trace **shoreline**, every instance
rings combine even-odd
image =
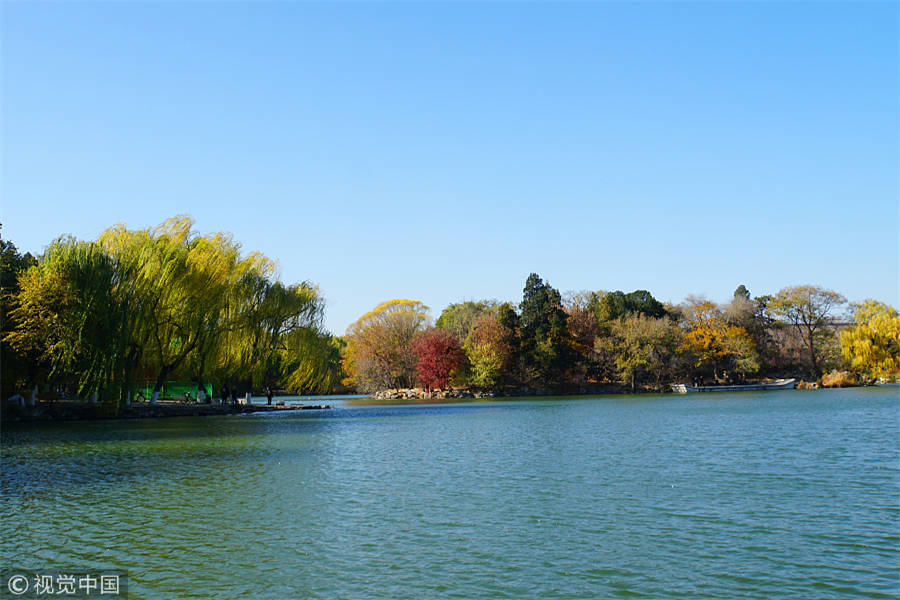
[[[117,411],[115,406],[99,403],[64,401],[40,401],[34,406],[4,405],[0,411],[0,423],[96,421],[217,416],[308,410],[328,410],[334,407],[330,404],[205,404],[162,401],[155,404],[139,403]],[[610,383],[602,385],[563,386],[559,388],[539,389],[526,386],[510,386],[487,389],[474,389],[462,386],[431,390],[420,388],[395,388],[364,394],[347,396],[354,399],[368,398],[377,402],[394,401],[419,401],[548,397],[572,397],[598,395],[635,395],[642,394],[675,395],[669,386],[638,386],[632,391],[630,385],[622,383]],[[823,386],[821,382],[798,379],[795,390],[825,389],[843,387],[870,387],[866,384]]]
[[[451,386],[441,389],[428,390],[419,387],[411,388],[392,388],[371,393],[367,395],[376,400],[417,400],[475,399],[557,396],[660,394],[673,394],[670,384],[660,385],[637,385],[633,391],[629,384],[617,382],[600,385],[562,386],[557,388],[539,389],[526,386],[512,386],[484,389],[475,389],[463,386]],[[793,389],[806,390],[875,386],[881,384],[857,382],[853,383],[841,382],[834,384],[823,383],[821,379],[809,381],[799,377],[793,377],[796,381]],[[745,384],[774,383],[775,379],[756,381]]]
[[[215,416],[307,410],[327,410],[333,407],[329,404],[294,404],[288,405],[248,404],[209,404],[161,402],[154,404],[135,404],[119,411],[112,406],[87,402],[40,402],[34,406],[14,406],[4,407],[0,421],[4,423],[13,422],[51,422],[138,419]]]

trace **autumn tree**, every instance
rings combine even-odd
[[[417,333],[425,329],[429,323],[428,307],[418,300],[396,299],[383,302],[348,327],[346,336],[348,344],[344,354],[344,369],[348,376],[345,380],[345,384],[367,392],[399,387],[411,387],[416,381],[416,371],[417,357],[413,349],[413,339]]]
[[[574,357],[572,368],[570,372],[572,377],[582,383],[588,380],[597,380],[604,376],[606,371],[602,359],[604,354],[597,351],[597,339],[601,336],[609,336],[609,327],[602,327],[597,317],[596,306],[599,297],[596,292],[580,292],[569,295],[564,304],[564,309],[567,315],[567,326],[572,342]]]
[[[487,313],[481,316],[473,325],[465,341],[464,348],[470,367],[469,381],[474,385],[481,387],[490,387],[496,384],[509,364],[512,352],[511,341],[513,332],[501,323],[501,319],[498,315]]]
[[[444,309],[435,323],[435,327],[451,331],[461,343],[466,339],[474,323],[482,316],[486,314],[497,314],[500,303],[495,300],[477,300],[451,304]]]
[[[769,308],[775,316],[792,327],[803,341],[808,356],[809,366],[813,374],[821,375],[820,356],[823,342],[834,336],[833,326],[835,310],[847,302],[845,298],[837,292],[817,286],[804,285],[784,288],[774,296],[769,304]]]
[[[759,360],[751,339],[743,328],[728,324],[719,308],[711,301],[703,301],[692,307],[687,325],[688,330],[681,342],[679,348],[681,352],[690,352],[695,358],[695,368],[711,368],[717,380],[722,367],[731,368],[743,374],[753,373],[759,369]]]
[[[600,328],[595,310],[597,299],[597,294],[593,292],[581,292],[568,295],[563,307],[567,315],[567,324],[574,348],[582,355],[588,354],[593,347],[595,338],[600,334]]]
[[[841,331],[840,338],[842,354],[852,368],[872,377],[886,376],[900,372],[900,314],[891,306],[875,300],[867,300],[854,306],[853,319],[856,326]]]
[[[749,336],[755,351],[759,356],[761,363],[774,364],[777,351],[773,337],[772,324],[772,319],[769,315],[768,305],[771,300],[771,296],[752,297],[749,291],[744,285],[740,285],[734,292],[732,300],[722,307],[723,315],[728,324],[744,329]]]
[[[648,317],[642,314],[634,314],[626,318],[615,321],[612,325],[612,337],[615,354],[615,362],[623,379],[629,382],[634,393],[637,382],[652,379],[659,387],[667,377],[671,376],[676,365],[677,352],[683,336],[683,332],[674,321],[668,318],[658,318]]]
[[[418,384],[427,389],[442,388],[447,385],[452,374],[462,366],[465,359],[465,355],[458,339],[453,333],[444,329],[430,328],[418,333],[413,340],[413,350],[416,356],[416,367]]]

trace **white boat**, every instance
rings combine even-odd
[[[756,383],[752,384],[732,385],[696,386],[685,384],[671,384],[673,392],[680,393],[703,392],[723,392],[752,391],[794,389],[796,379],[792,378],[789,379],[779,379],[773,382]]]

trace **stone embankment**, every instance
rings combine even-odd
[[[123,419],[226,415],[293,410],[318,410],[331,409],[332,405],[292,404],[286,405],[173,403],[169,402],[149,403],[140,403],[120,409],[108,404],[84,402],[40,402],[33,406],[5,406],[2,415],[3,421],[64,421],[110,419]]]

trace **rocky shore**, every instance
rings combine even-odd
[[[377,400],[412,400],[486,398],[577,395],[622,393],[626,391],[626,385],[606,385],[593,387],[579,386],[548,390],[531,388],[526,386],[516,387],[484,389],[474,389],[463,387],[451,387],[444,389],[429,390],[421,388],[407,388],[389,389],[375,392],[371,396]]]
[[[444,389],[429,390],[422,388],[400,388],[383,390],[373,393],[372,397],[377,400],[423,400],[514,397],[619,394],[633,393],[629,385],[621,383],[610,383],[603,385],[573,385],[552,389],[537,389],[526,386],[511,386],[502,388],[482,389],[475,389],[464,387],[451,387]],[[812,389],[874,385],[875,381],[865,380],[847,371],[833,371],[824,375],[818,380],[809,381],[798,378],[796,389]],[[671,391],[668,385],[659,388],[655,386],[638,385],[635,393],[667,393]]]

